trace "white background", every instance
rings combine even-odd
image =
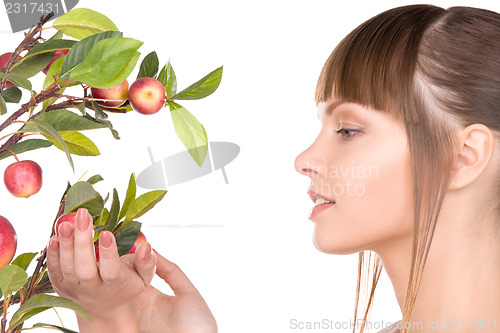
[[[319,253],[312,244],[312,223],[307,219],[312,203],[305,193],[310,181],[294,171],[294,158],[312,142],[320,128],[315,109],[314,92],[317,78],[324,62],[337,43],[348,33],[367,19],[387,9],[417,1],[174,1],[116,1],[80,1],[78,7],[87,7],[107,15],[126,36],[144,41],[141,58],[156,49],[162,66],[170,59],[177,75],[179,91],[219,66],[224,64],[224,75],[219,89],[205,100],[180,103],[196,116],[205,127],[210,141],[230,141],[241,146],[241,154],[225,168],[230,182],[225,185],[221,171],[171,188],[163,201],[141,219],[146,237],[160,253],[181,266],[205,298],[217,320],[221,333],[246,332],[304,332],[312,330],[291,329],[289,320],[349,322],[353,315],[358,255],[334,256]],[[175,134],[169,112],[165,109],[154,116],[143,116],[133,112],[126,115],[112,115],[111,119],[122,140],[114,140],[107,129],[84,133],[97,143],[102,155],[97,157],[74,157],[76,169],[72,171],[63,153],[54,148],[22,154],[20,158],[36,160],[43,168],[44,184],[40,192],[29,199],[15,199],[0,183],[1,213],[13,223],[18,233],[18,253],[39,251],[46,245],[59,200],[67,181],[74,183],[86,171],[88,176],[98,173],[106,179],[97,186],[103,194],[116,187],[123,201],[130,174],[140,172],[150,164],[147,147],[151,147],[156,159],[162,159],[185,149]],[[384,272],[376,296],[372,322],[400,320],[401,315],[390,283]],[[12,51],[24,35],[8,33],[7,16],[2,8],[0,15],[0,53]],[[489,1],[429,1],[440,6],[467,5],[500,11],[500,3]],[[28,322],[59,322],[53,311],[48,311]],[[71,311],[59,310],[65,325],[73,329],[77,328]],[[153,284],[167,293],[169,288],[158,279]],[[4,170],[14,159],[0,160],[0,170]],[[39,89],[43,76],[34,81],[34,89]],[[190,224],[207,225],[201,228],[188,228]],[[135,78],[135,70],[128,82]]]

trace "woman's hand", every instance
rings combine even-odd
[[[156,274],[168,284],[174,292],[175,296],[165,295],[150,285],[144,292],[137,296],[135,300],[139,323],[140,333],[213,333],[217,332],[217,327],[215,319],[201,295],[178,266],[164,258],[155,251],[157,259],[157,263]]]
[[[100,264],[96,263],[94,254],[92,218],[85,209],[79,209],[76,218],[76,228],[69,222],[62,223],[59,227],[59,236],[54,236],[50,241],[47,253],[47,263],[50,280],[55,291],[61,296],[72,300],[81,306],[91,318],[92,323],[77,315],[81,333],[90,332],[96,333],[101,332],[138,332],[138,323],[133,298],[146,291],[154,275],[156,258],[147,242],[142,243],[137,249],[135,254],[119,257],[115,239],[112,233],[107,231],[100,232],[99,243]]]

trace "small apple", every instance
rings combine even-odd
[[[10,165],[5,169],[4,176],[4,180],[6,187],[11,194],[17,197],[22,197],[27,198],[39,191],[42,185],[42,170],[36,162],[29,160],[22,161],[18,161]]]
[[[128,95],[128,91],[129,85],[126,79],[124,82],[117,86],[110,88],[105,89],[93,88],[92,86],[91,91],[92,97],[98,99],[106,99],[110,101],[96,101],[101,106],[112,108],[120,106],[124,104],[127,99]]]
[[[70,222],[75,228],[76,226],[76,217],[77,213],[75,212],[69,212],[71,213],[67,213],[59,217],[54,226],[55,230],[54,230],[56,235],[59,236],[59,226],[64,222]]]
[[[166,90],[162,83],[156,79],[151,77],[142,77],[133,82],[129,89],[128,96],[132,108],[142,114],[153,114],[159,111],[164,106],[166,99]]]
[[[134,243],[132,247],[129,251],[128,254],[131,254],[136,252],[136,250],[139,246],[141,244],[146,241],[146,237],[145,236],[141,231],[138,236],[138,237]]]
[[[0,268],[1,268],[9,264],[12,260],[15,254],[17,247],[17,236],[15,231],[11,223],[7,219],[0,215]]]
[[[71,49],[65,49],[61,50],[56,50],[53,57],[49,63],[42,71],[46,75],[48,71],[51,66],[57,59],[63,55],[66,55],[69,51]]]
[[[1,55],[0,56],[0,69],[4,68],[7,65],[8,61],[13,53],[12,52],[8,52]],[[15,86],[14,84],[8,81],[7,81],[5,86],[5,90],[6,89],[10,87]],[[18,56],[16,60],[19,60],[21,57]]]

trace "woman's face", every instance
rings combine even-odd
[[[413,217],[411,161],[404,124],[383,112],[374,110],[355,103],[341,103],[332,99],[318,103],[318,116],[322,126],[318,136],[311,146],[296,158],[295,167],[298,172],[309,177],[312,181],[308,191],[312,197],[321,196],[326,200],[335,202],[316,205],[310,217],[315,226],[313,239],[316,247],[321,251],[327,253],[345,254],[366,250],[378,251],[387,246],[411,239],[413,227]]]

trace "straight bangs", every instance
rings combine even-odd
[[[426,29],[434,21],[446,11],[442,8],[424,5],[415,5],[395,8],[382,13],[363,23],[343,39],[328,58],[320,74],[317,84],[315,97],[316,103],[323,102],[330,98],[356,103],[391,114],[398,118],[402,118],[404,112],[409,110],[409,103],[413,104],[416,99],[414,85],[414,79],[420,41]],[[414,112],[407,115],[408,120],[418,121],[418,115]],[[402,14],[406,19],[401,19]]]

